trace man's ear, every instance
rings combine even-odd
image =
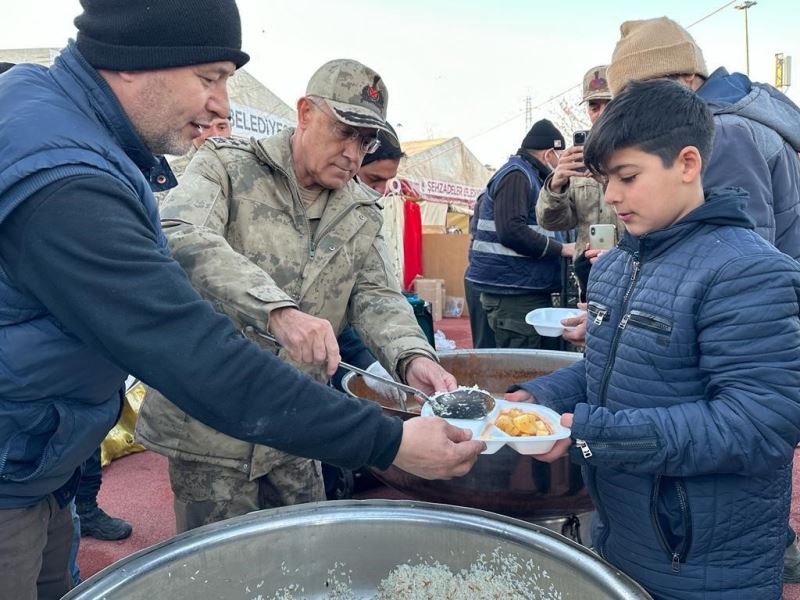
[[[702,158],[697,147],[693,146],[685,146],[680,152],[677,159],[681,168],[681,175],[683,183],[693,183],[700,178],[702,170]]]
[[[310,121],[313,108],[311,101],[306,97],[300,97],[297,102],[297,116],[298,128],[304,129]]]

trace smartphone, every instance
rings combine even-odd
[[[589,130],[579,130],[574,132],[573,137],[573,146],[583,146],[586,140]],[[576,170],[583,173],[584,175],[588,175],[589,173],[588,169],[585,168]]]
[[[591,249],[610,249],[614,247],[617,241],[616,239],[617,229],[615,225],[611,224],[595,224],[590,226],[590,235],[589,239]]]
[[[573,137],[573,145],[578,146],[583,146],[590,131],[586,130],[579,130],[574,132]]]

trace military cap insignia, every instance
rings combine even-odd
[[[385,102],[384,96],[381,90],[377,87],[381,77],[376,74],[371,85],[364,86],[362,90],[361,97],[363,101],[369,102],[377,106],[381,110],[383,110]]]
[[[604,89],[608,87],[606,79],[599,76],[599,71],[594,71],[594,78],[591,80],[590,85],[591,88],[596,90],[600,89]]]

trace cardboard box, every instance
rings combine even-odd
[[[444,280],[437,278],[429,278],[417,277],[414,281],[414,289],[419,297],[431,303],[431,309],[433,320],[436,321],[441,320],[443,312],[445,297],[445,293]]]
[[[463,279],[468,261],[468,252],[471,237],[467,234],[423,234],[422,251],[422,273],[425,278],[434,278],[443,279],[447,294],[451,296],[465,298]],[[467,304],[464,303],[462,316],[468,316]]]

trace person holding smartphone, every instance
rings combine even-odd
[[[590,176],[583,163],[583,147],[588,131],[576,131],[573,137],[573,145],[562,154],[553,172],[545,181],[540,192],[536,207],[537,222],[545,229],[555,232],[576,228],[575,261],[584,253],[590,243],[590,227],[594,225],[611,224],[617,228],[617,240],[624,231],[613,210],[604,204],[602,185]],[[595,66],[584,74],[582,103],[586,105],[588,115],[592,124],[601,115],[611,97],[606,78],[606,66]]]
[[[613,246],[625,230],[614,213],[603,201],[603,190],[601,184],[590,176],[583,163],[583,146],[590,131],[576,131],[573,136],[573,145],[562,154],[552,174],[545,180],[539,195],[536,207],[537,222],[544,228],[553,232],[575,228],[576,240],[573,261],[579,289],[580,302],[578,306],[585,309],[586,284],[591,266],[591,260],[596,259],[602,249],[597,249],[597,242],[592,243],[591,227],[603,228],[606,240],[612,237],[605,226],[610,225],[617,230]],[[582,101],[586,106],[588,116],[592,124],[600,117],[611,98],[606,77],[606,65],[591,67],[584,75]],[[581,316],[564,320],[563,324],[578,328],[565,330],[563,337],[566,341],[581,347],[584,342],[586,313]]]

